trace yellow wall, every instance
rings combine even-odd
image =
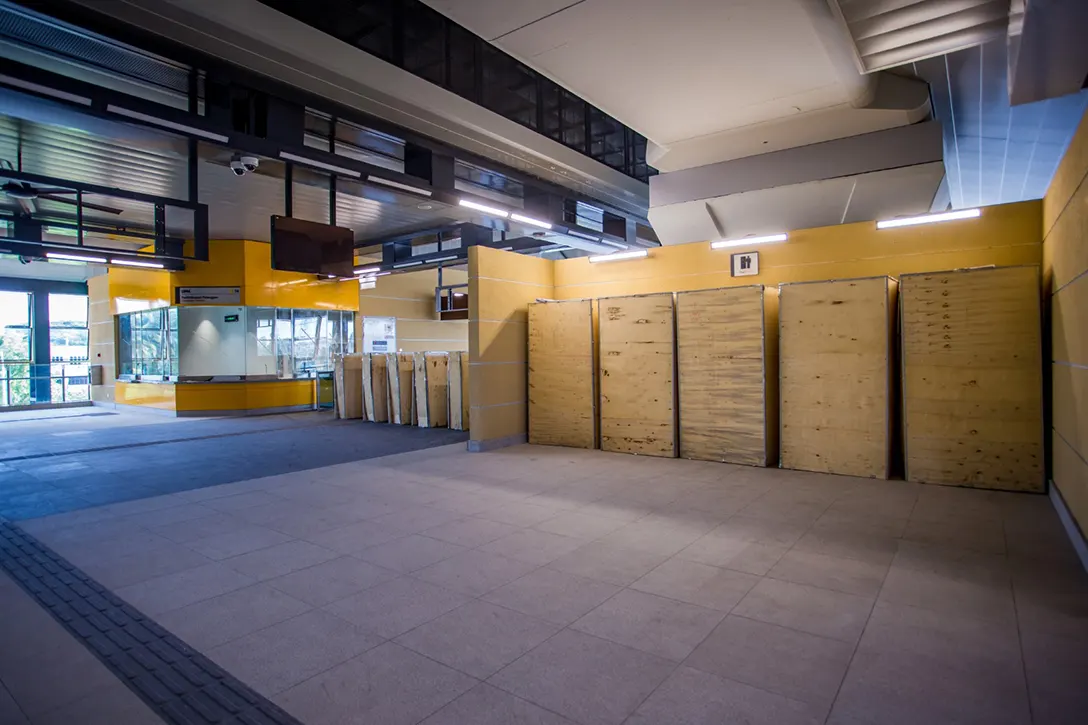
[[[644,293],[704,289],[730,286],[865,277],[946,270],[972,266],[1041,264],[1041,202],[1025,202],[984,208],[979,219],[879,230],[873,221],[789,232],[789,242],[742,249],[712,250],[707,242],[652,249],[647,259],[591,264],[585,257],[555,262],[555,296],[559,299],[593,298]],[[758,250],[760,275],[735,278],[730,276],[731,252]]]
[[[1055,175],[1043,204],[1044,264],[1044,287],[1049,299],[1050,316],[1051,432],[1051,469],[1052,479],[1082,531],[1088,534],[1088,185],[1084,184],[1088,171],[1088,115],[1086,115]]]
[[[279,381],[224,383],[116,383],[116,403],[121,404],[187,414],[262,410],[313,405],[313,380],[283,380]]]
[[[359,289],[356,337],[362,350],[362,316],[397,317],[397,348],[402,352],[454,351],[468,350],[468,320],[440,320],[435,308],[435,288],[438,284],[437,269],[378,277],[374,289]],[[467,283],[468,275],[465,270],[443,270],[443,284],[447,285]]]
[[[488,441],[515,442],[527,435],[528,365],[528,330],[527,305],[539,298],[553,298],[554,262],[483,247],[472,247],[469,251],[470,310],[469,315],[469,387],[471,439],[477,447],[486,448]]]

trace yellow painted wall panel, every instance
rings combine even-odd
[[[138,383],[119,382],[115,383],[115,402],[119,404],[139,406],[156,409],[173,411],[176,409],[175,386],[170,384]]]
[[[499,322],[481,321],[475,324],[476,336],[476,345],[479,360],[489,362],[523,362],[527,360],[528,340],[528,325],[516,322]]]
[[[540,298],[548,299],[551,295],[551,288],[514,281],[482,278],[477,281],[475,294],[470,299],[470,317],[479,320],[527,322],[527,306]],[[472,313],[474,302],[477,314]]]
[[[477,255],[476,277],[520,282],[543,287],[552,287],[554,278],[553,265],[551,261],[535,257],[530,257],[486,247],[476,247]]]
[[[1046,287],[1051,293],[1067,285],[1088,269],[1088,188],[1082,187],[1070,202],[1044,242],[1044,265],[1050,281]]]
[[[1060,163],[1051,182],[1043,202],[1043,236],[1049,235],[1054,225],[1080,186],[1088,169],[1088,112],[1083,118]]]
[[[1053,405],[1053,428],[1083,457],[1088,459],[1088,368],[1077,367],[1056,363],[1052,365]]]
[[[516,402],[526,402],[528,394],[528,368],[525,362],[513,362],[509,363],[491,363],[470,365],[470,376],[469,393],[472,404],[485,407]]]
[[[527,402],[487,407],[472,405],[470,409],[470,429],[471,439],[475,441],[484,441],[508,438],[516,436],[525,436],[527,432]]]
[[[1088,534],[1088,462],[1074,451],[1061,437],[1056,435],[1053,442],[1053,480],[1067,506],[1083,533]]]
[[[1088,274],[1085,274],[1061,289],[1051,300],[1052,328],[1052,349],[1053,359],[1088,366]]]

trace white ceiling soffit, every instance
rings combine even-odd
[[[854,64],[849,42],[823,0],[491,0],[423,0],[430,5],[643,134],[659,147],[670,147],[687,141],[837,107],[863,105],[873,92],[873,81],[861,75]],[[656,154],[657,163],[679,169],[665,154]]]
[[[648,216],[662,244],[669,245],[738,238],[907,215],[923,214],[929,211],[944,174],[943,163],[934,162],[925,164],[870,173],[745,192],[711,199],[687,202],[651,208]]]
[[[890,68],[981,44],[1006,34],[1009,22],[1010,0],[826,0],[844,25],[853,43],[858,64],[862,71],[867,73]]]
[[[1055,0],[1026,3],[1022,0],[1014,0],[1009,30],[1009,92],[1012,103],[1016,105],[1054,98],[1081,90],[1088,74],[1088,44],[1084,40],[1085,29],[1088,25],[1088,3],[1083,0]]]
[[[608,202],[633,213],[642,213],[646,204],[646,185],[529,129],[274,10],[255,0],[72,0],[119,22],[124,22],[167,37],[224,60],[457,147]]]

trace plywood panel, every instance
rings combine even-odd
[[[779,298],[780,438],[782,467],[788,468],[887,479],[890,466],[890,401],[891,317],[894,281],[884,277],[782,285]]]
[[[387,361],[385,354],[364,354],[361,373],[363,392],[365,416],[368,421],[375,422],[389,422],[389,389],[386,374]]]
[[[466,430],[467,416],[465,415],[462,361],[466,354],[462,352],[451,352],[448,369],[449,407],[449,427],[453,430]]]
[[[901,289],[906,473],[909,481],[1010,490],[1042,491],[1044,484],[1040,291],[1039,270],[1035,267],[1013,267],[903,276]]]
[[[596,447],[596,400],[594,378],[594,348],[592,314],[592,302],[587,299],[563,302],[546,302],[530,304],[528,313],[529,325],[529,443],[545,445],[556,445],[591,449]]]
[[[471,401],[469,390],[470,377],[469,372],[469,353],[466,351],[461,353],[459,365],[461,378],[460,379],[463,430],[471,430],[471,421],[470,417]]]
[[[767,465],[764,308],[763,285],[679,293],[677,297],[677,361],[679,397],[679,440],[681,457],[762,466]]]
[[[391,421],[396,424],[409,425],[414,424],[414,417],[413,354],[391,354],[386,355],[387,363],[387,375],[389,384]]]
[[[601,450],[671,457],[676,455],[674,410],[674,314],[672,293],[599,299]]]
[[[448,353],[425,353],[426,377],[426,388],[428,415],[430,427],[447,427],[449,423],[448,409],[449,403],[449,382],[448,378],[449,358]]]
[[[422,428],[430,427],[430,409],[427,385],[427,373],[426,354],[422,352],[413,353],[413,390],[416,403],[415,424]]]

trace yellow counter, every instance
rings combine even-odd
[[[115,388],[115,404],[125,405],[169,412],[179,416],[239,415],[294,411],[311,409],[314,404],[314,381],[310,379],[215,383],[169,382],[117,382]]]

